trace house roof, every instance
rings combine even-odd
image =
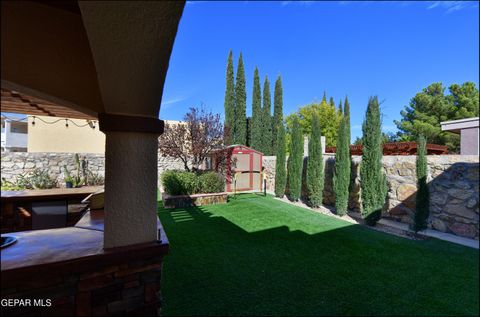
[[[471,118],[468,118],[457,120],[441,122],[441,127],[442,131],[450,131],[456,133],[460,133],[460,130],[464,129],[477,128],[479,127],[479,117],[475,117]]]

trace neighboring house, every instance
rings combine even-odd
[[[31,152],[70,153],[90,153],[105,154],[105,134],[99,130],[98,122],[84,119],[77,119],[43,116],[28,116],[27,120],[18,121],[2,117],[2,126],[1,145],[2,151]],[[182,121],[165,120],[165,124],[171,125],[184,124]]]
[[[72,119],[43,116],[28,116],[28,152],[53,152],[60,153],[64,152],[73,153],[105,153],[105,134],[99,130],[99,126],[97,121],[93,121],[82,119]]]
[[[13,120],[2,117],[1,120],[1,151],[10,152],[27,152],[28,124],[26,120]]]
[[[479,155],[479,117],[472,117],[474,118],[469,118],[451,121],[441,122],[442,131],[450,131],[454,133],[460,134],[460,155]]]

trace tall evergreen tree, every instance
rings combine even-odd
[[[307,196],[309,204],[313,207],[317,207],[321,206],[323,199],[324,180],[323,161],[322,147],[321,146],[320,118],[317,112],[315,112],[312,117],[312,130],[308,146],[308,156],[306,176]]]
[[[344,109],[343,114],[346,119],[347,135],[347,139],[350,146],[351,141],[351,137],[350,116],[350,107],[348,99],[348,96],[346,96],[345,99]]]
[[[254,73],[253,89],[252,100],[252,111],[251,128],[252,126],[250,141],[250,146],[254,149],[258,151],[262,151],[262,120],[263,112],[262,114],[261,95],[261,90],[259,74],[257,67],[256,66]]]
[[[247,97],[246,94],[244,65],[243,62],[242,53],[240,53],[237,69],[236,83],[235,88],[235,126],[234,143],[246,145],[246,128],[247,130],[246,121],[246,101]]]
[[[386,178],[382,171],[382,145],[381,118],[378,97],[376,96],[369,99],[365,120],[362,127],[363,137],[362,161],[360,167],[361,192],[362,204],[362,215],[368,225],[374,225],[381,217],[381,213],[386,197],[387,189]]]
[[[347,99],[346,101],[346,105],[343,118],[342,118],[339,129],[337,143],[335,159],[335,168],[333,180],[333,186],[336,199],[335,200],[336,211],[338,215],[342,216],[346,214],[348,209],[349,188],[351,168],[351,162],[349,144],[349,108],[347,108]]]
[[[321,100],[322,103],[327,103],[326,91],[325,93],[325,90],[322,98],[322,102]]]
[[[235,95],[234,78],[233,57],[232,50],[230,50],[227,63],[226,78],[226,87],[224,104],[225,116],[225,121],[224,125],[225,131],[225,139],[224,141],[225,145],[231,145],[234,139],[235,130]]]
[[[330,97],[329,101],[329,105],[334,108],[335,108],[335,105],[333,97]]]
[[[288,176],[288,195],[291,200],[296,201],[300,198],[301,192],[302,175],[303,163],[303,153],[304,141],[302,132],[301,127],[296,117],[293,122],[292,128],[290,148],[290,154],[288,158],[287,168]]]
[[[342,104],[342,100],[340,99],[339,105],[338,108],[338,112],[340,116],[343,116]]]
[[[427,181],[427,171],[426,148],[426,140],[424,136],[420,135],[417,142],[417,153],[416,166],[417,182],[416,205],[413,228],[415,232],[423,230],[427,228],[427,222],[429,215],[429,191]]]
[[[251,117],[247,117],[246,124],[247,128],[246,132],[247,136],[246,143],[245,145],[248,147],[251,147],[251,136],[252,122]]]
[[[276,163],[275,186],[275,195],[278,197],[283,197],[285,193],[286,179],[286,171],[285,167],[286,155],[285,132],[285,128],[282,122],[277,128],[278,134],[277,132],[277,137],[276,144],[278,145],[276,151]]]
[[[274,96],[274,108],[272,134],[273,145],[272,146],[272,152],[276,154],[277,146],[277,136],[280,125],[283,125],[283,91],[282,87],[281,76],[279,75],[275,83]]]
[[[270,83],[266,75],[264,83],[263,91],[262,126],[262,152],[266,155],[271,155],[273,154],[271,150],[272,148],[272,128],[271,105]]]

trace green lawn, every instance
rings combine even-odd
[[[159,209],[159,215],[170,241],[170,252],[165,261],[162,281],[163,315],[412,315],[479,315],[479,251],[433,239],[425,241],[413,241],[382,233],[283,203],[268,197],[246,195],[230,200],[228,204],[172,210]]]

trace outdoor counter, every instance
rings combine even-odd
[[[65,310],[65,314],[74,315],[85,313],[113,314],[120,312],[128,312],[130,308],[138,312],[155,309],[158,305],[161,267],[163,258],[168,252],[169,242],[157,217],[157,225],[160,234],[159,241],[111,249],[103,249],[103,226],[104,214],[103,210],[87,212],[75,226],[66,228],[17,232],[6,234],[18,238],[17,242],[1,250],[1,296],[12,298],[38,298],[51,299],[56,310]],[[15,315],[20,311],[2,307],[2,314]],[[44,313],[49,314],[48,307],[30,307],[34,313],[39,309]],[[124,294],[135,294],[134,298]],[[137,290],[132,292],[131,287]]]

